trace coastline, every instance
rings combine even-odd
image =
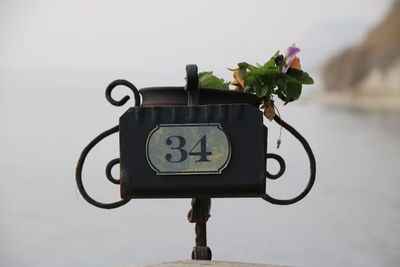
[[[308,96],[303,100],[306,102],[329,107],[348,109],[363,111],[372,111],[392,113],[400,113],[400,93],[384,94],[375,95],[367,94],[334,93],[320,91]]]

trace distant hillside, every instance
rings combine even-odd
[[[379,95],[382,94],[400,94],[400,0],[396,0],[393,5],[389,13],[383,21],[368,33],[365,39],[358,45],[345,50],[327,62],[323,69],[323,76],[326,89],[331,92],[349,92],[353,94]]]

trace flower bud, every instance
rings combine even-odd
[[[276,66],[280,67],[284,67],[286,63],[285,64],[285,59],[283,55],[279,55],[274,58],[274,59]]]
[[[292,62],[290,66],[289,67],[289,68],[301,70],[301,66],[300,61],[298,57],[295,57]]]

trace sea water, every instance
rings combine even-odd
[[[98,209],[85,202],[77,190],[74,176],[75,168],[80,152],[89,141],[103,131],[117,125],[119,117],[128,107],[117,108],[108,104],[103,97],[105,81],[99,80],[97,90],[85,88],[85,79],[75,81],[59,81],[50,77],[35,84],[28,84],[21,78],[2,82],[0,97],[0,265],[9,267],[34,266],[88,266],[105,267],[188,259],[194,244],[194,225],[187,222],[186,215],[190,207],[190,199],[133,200],[123,207],[113,210]],[[290,206],[275,206],[259,198],[239,199],[212,199],[211,219],[208,223],[208,244],[213,252],[213,259],[217,260],[304,266],[400,266],[400,115],[329,108],[308,103],[298,103],[279,108],[282,118],[296,128],[309,142],[315,154],[317,165],[316,183],[308,196],[298,203]],[[275,123],[265,121],[269,131],[269,152],[280,154],[286,159],[287,171],[279,180],[267,180],[267,193],[277,198],[289,198],[298,195],[307,183],[309,167],[306,155],[299,142],[283,129],[281,149],[276,150],[276,144],[280,129]],[[118,186],[108,182],[104,173],[106,164],[112,159],[118,157],[118,136],[112,136],[96,147],[87,159],[83,176],[87,191],[96,199],[103,202],[112,202],[119,199]],[[268,161],[268,171],[277,171],[277,162]]]

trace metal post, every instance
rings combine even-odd
[[[206,232],[207,225],[207,221],[210,216],[211,200],[209,197],[198,197],[191,200],[192,208],[188,214],[188,219],[190,223],[195,223],[195,230],[196,236],[195,241],[196,245],[193,249],[192,254],[192,260],[211,260],[212,255],[211,250],[207,245],[207,230]],[[187,83],[185,89],[188,95],[188,106],[197,105],[199,104],[198,76],[198,70],[196,65],[186,65],[186,73]]]
[[[193,198],[191,203],[192,207],[188,214],[188,220],[192,223],[196,223],[195,227],[196,239],[195,237],[196,245],[193,249],[192,254],[192,259],[197,260],[211,260],[212,256],[211,249],[207,245],[207,237],[206,226],[209,216],[210,218],[211,199],[208,197],[200,197],[196,198]]]

